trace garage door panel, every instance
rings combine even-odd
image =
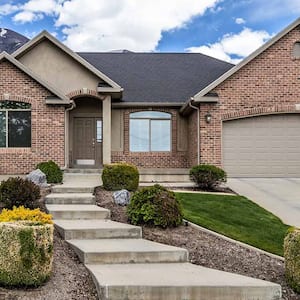
[[[229,176],[262,177],[300,177],[300,115],[294,114],[288,114],[284,115],[274,115],[248,118],[229,121],[223,123],[223,140],[222,144],[223,154],[223,165]]]

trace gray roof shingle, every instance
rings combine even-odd
[[[131,102],[158,102],[183,103],[234,66],[228,63],[202,54],[197,53],[140,53],[126,52],[124,53],[77,53],[83,58],[124,88],[122,101]]]

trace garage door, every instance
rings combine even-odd
[[[292,114],[286,114],[282,115],[271,115],[241,119],[223,122],[222,145],[223,153],[223,166],[229,176],[234,177],[242,176],[247,177],[300,177],[300,115]]]

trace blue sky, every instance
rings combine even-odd
[[[112,0],[23,0],[16,1],[10,0],[1,0],[0,7],[0,27],[12,29],[31,38],[44,29],[50,32],[72,49],[76,51],[108,51],[118,49],[126,49],[134,51],[179,52],[200,52],[235,63],[249,54],[291,23],[300,16],[300,0],[274,0],[270,1],[252,0]]]

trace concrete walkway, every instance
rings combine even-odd
[[[245,196],[282,219],[284,223],[298,227],[300,227],[300,178],[229,178],[227,184],[230,188],[239,194]]]
[[[110,211],[96,206],[94,196],[87,190],[92,188],[93,178],[89,183],[85,174],[85,184],[80,184],[76,187],[80,177],[73,182],[69,181],[65,184],[53,188],[54,192],[46,197],[46,207],[53,215],[56,228],[60,233],[75,250],[79,258],[86,266],[91,273],[98,291],[99,299],[104,300],[183,300],[215,300],[219,299],[228,300],[281,300],[281,287],[276,284],[243,276],[205,268],[188,263],[188,253],[185,249],[161,244],[142,239],[142,232],[141,227],[110,221]]]

